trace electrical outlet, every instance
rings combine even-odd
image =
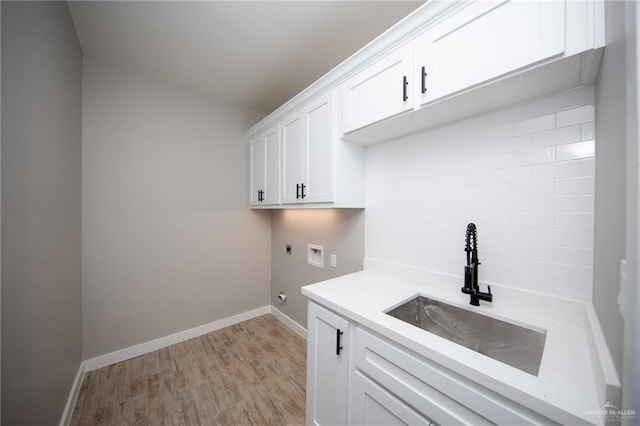
[[[331,254],[330,257],[330,266],[334,268],[338,267],[337,266],[337,255],[333,254]]]

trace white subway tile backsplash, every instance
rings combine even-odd
[[[533,181],[515,182],[509,184],[511,188],[510,194],[512,197],[541,196],[551,195],[555,194],[556,180],[541,180],[537,181]]]
[[[562,229],[577,230],[586,230],[593,231],[594,222],[593,213],[560,213],[556,215],[556,228]]]
[[[483,239],[481,247],[483,255],[491,255],[501,257],[506,257],[510,256],[513,252],[513,243],[500,241],[496,240],[489,240]]]
[[[556,118],[555,114],[544,115],[546,116],[537,117],[513,123],[513,135],[516,136],[538,132],[551,129],[555,127],[556,123]]]
[[[509,197],[511,194],[511,183],[508,182],[504,183],[494,183],[479,185],[477,187],[477,194],[478,198],[494,198]]]
[[[560,296],[586,300],[590,297],[592,281],[594,158],[593,88],[580,88],[446,125],[367,148],[366,155],[366,205],[365,248],[366,256],[423,269],[462,276],[464,261],[464,230],[470,221],[478,226],[480,257],[483,263],[480,279]]]
[[[594,176],[595,174],[595,159],[593,158],[585,158],[587,159],[583,159],[580,161],[581,167],[581,175],[584,176]]]
[[[531,211],[531,198],[483,198],[474,202],[473,207],[479,212],[527,212]]]
[[[510,278],[510,273],[497,269],[489,268],[485,266],[483,270],[482,280],[491,283],[497,282],[500,283],[505,282],[509,282]]]
[[[521,181],[530,180],[532,176],[532,170],[531,166],[524,166],[520,167],[514,167],[510,168],[496,169],[492,171],[492,182],[496,183],[505,182],[514,182]]]
[[[553,229],[541,229],[531,233],[531,242],[540,244],[544,244],[554,246],[571,247],[581,249],[589,249],[593,247],[593,233],[589,231],[579,230]]]
[[[506,124],[501,124],[494,126],[487,127],[486,129],[482,129],[478,132],[476,136],[479,143],[497,140],[510,138],[512,135],[512,123]]]
[[[511,246],[512,252],[510,255],[517,258],[538,260],[541,261],[549,261],[553,260],[553,254],[554,254],[552,246],[535,244],[523,244],[513,243]]]
[[[595,139],[595,129],[594,122],[588,122],[580,125],[581,129],[581,139],[584,140],[591,140]]]
[[[594,105],[586,105],[582,107],[569,110],[563,111],[557,113],[557,127],[561,127],[570,125],[583,123],[585,122],[594,121]]]
[[[510,167],[511,163],[511,155],[507,153],[503,154],[499,154],[477,158],[472,155],[467,156],[456,166],[461,166],[468,171],[482,171]]]
[[[531,275],[544,279],[553,279],[564,282],[588,283],[591,279],[592,269],[590,265],[586,266],[580,266],[563,264],[555,262],[540,262],[532,261],[532,268]]]
[[[554,226],[554,215],[551,213],[514,213],[512,217],[512,225],[516,227],[529,228],[550,228]]]
[[[576,177],[581,176],[581,166],[579,161],[565,161],[559,162],[556,156],[557,162],[533,166],[532,174],[533,180],[554,179]]]
[[[545,163],[549,163],[554,161],[555,151],[553,147],[537,149],[532,150],[515,152],[511,153],[511,162],[512,166],[518,166],[531,165]]]
[[[521,135],[523,136],[513,137],[497,140],[493,142],[493,148],[494,154],[506,153],[510,152],[526,150],[531,148],[531,135]]]
[[[483,239],[488,239],[506,242],[529,243],[533,242],[532,239],[532,230],[527,228],[499,227],[501,226],[488,226],[483,228]]]
[[[590,282],[574,280],[558,280],[551,278],[544,278],[534,275],[530,275],[512,274],[510,278],[512,282],[517,282],[518,286],[531,291],[549,294],[552,294],[558,297],[581,300],[589,300],[591,290],[591,286]],[[591,274],[590,269],[587,273]]]
[[[581,131],[580,126],[576,125],[572,126],[569,126],[538,133],[532,135],[532,146],[535,148],[553,146],[561,144],[576,142],[581,141]]]
[[[595,204],[595,199],[594,195],[584,195],[580,197],[581,202],[580,209],[577,211],[586,213],[595,211],[594,210]]]
[[[593,260],[593,249],[585,249],[562,247],[554,247],[554,261],[558,263],[579,266],[587,265],[588,264],[592,264]]]
[[[557,181],[556,189],[558,194],[563,195],[585,195],[594,193],[594,177],[579,177],[581,178],[561,179]]]
[[[582,212],[584,203],[581,196],[553,196],[551,197],[536,197],[532,199],[532,206],[531,210],[534,212]]]
[[[487,226],[511,226],[511,213],[495,212],[475,212],[466,216],[467,222],[473,222],[482,228],[482,227]],[[466,227],[466,223],[460,223],[465,227]],[[463,228],[463,234],[465,229]]]
[[[595,140],[590,140],[592,141],[587,141],[563,145],[557,146],[556,149],[556,157],[558,161],[561,161],[584,158],[593,157],[595,153]]]
[[[530,274],[532,266],[531,267],[531,262],[526,259],[511,257],[505,257],[486,254],[483,254],[481,260],[484,267],[498,270],[510,273]]]

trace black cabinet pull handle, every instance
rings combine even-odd
[[[299,199],[300,197],[300,184],[296,184],[296,199]]]
[[[260,195],[260,201],[262,201],[263,203],[264,199],[264,190],[259,191],[261,192]]]
[[[261,199],[261,190],[258,190],[258,200],[260,203]]]
[[[407,91],[408,83],[407,76],[403,76],[403,102],[406,102],[408,99]]]
[[[426,93],[427,90],[426,85],[426,77],[427,75],[425,66],[422,66],[422,84],[421,91],[423,94]]]
[[[343,332],[339,329],[337,329],[336,332],[336,355],[338,356],[340,355],[340,351],[344,348],[341,345],[341,337],[343,334]]]
[[[305,186],[302,182],[301,187],[301,198],[304,199],[306,195],[305,192],[306,184]]]

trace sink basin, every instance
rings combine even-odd
[[[418,296],[385,313],[427,331],[533,375],[537,377],[546,338],[546,331],[523,327],[451,305],[422,296]]]

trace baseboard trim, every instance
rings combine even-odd
[[[85,371],[90,371],[123,361],[190,339],[242,322],[266,314],[271,313],[271,307],[268,305],[256,309],[235,315],[173,334],[99,356],[89,359],[84,362]]]
[[[307,330],[299,324],[279,310],[272,305],[271,304],[270,309],[271,313],[279,320],[287,326],[293,331],[300,336],[306,340],[307,334]]]
[[[60,426],[67,426],[70,424],[73,412],[81,387],[84,376],[86,371],[85,368],[85,363],[83,360],[80,364],[76,375],[70,392],[68,398],[60,423]]]

